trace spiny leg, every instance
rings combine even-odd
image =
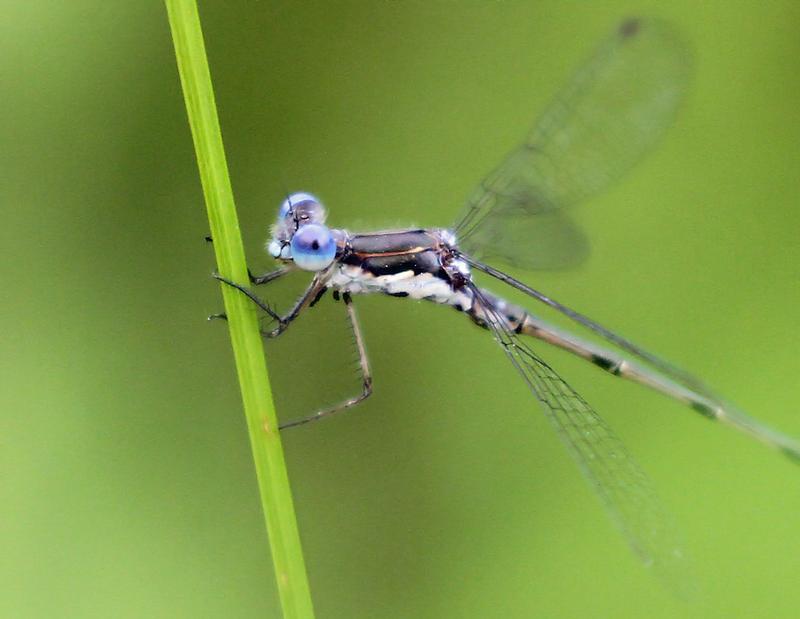
[[[248,277],[252,285],[261,285],[269,283],[291,272],[290,267],[282,267],[258,276],[252,274],[248,266]],[[221,319],[226,320],[228,316],[224,313],[216,313],[218,314],[213,314],[208,317],[209,320]],[[215,274],[214,277],[219,280],[233,285],[231,282],[220,277]],[[273,319],[275,319],[271,312],[268,312]],[[210,237],[206,237],[210,243]],[[238,286],[234,286],[237,288],[242,289]]]
[[[260,285],[267,284],[289,273],[292,269],[286,266],[284,266],[261,275],[253,275],[248,267],[248,277],[252,285]]]
[[[266,302],[261,299],[246,287],[231,280],[217,273],[213,273],[212,276],[219,281],[240,291],[252,301],[275,321],[280,322],[281,317],[268,306]],[[209,317],[209,319],[222,318],[226,318],[225,314],[216,314]]]
[[[281,316],[272,310],[267,304],[248,288],[218,274],[213,274],[216,279],[242,292],[261,309],[277,322],[278,326],[270,331],[261,331],[264,337],[274,338],[282,334],[307,306],[312,305],[322,296],[327,289],[316,276],[310,285],[293,307],[286,315]],[[211,318],[222,318],[218,314]]]
[[[342,402],[331,408],[322,410],[314,414],[279,425],[281,430],[309,423],[330,415],[350,408],[360,403],[370,396],[372,392],[372,378],[365,346],[355,310],[350,295],[346,294],[341,296],[344,301],[359,357],[360,372],[362,379],[362,389],[361,393]]]

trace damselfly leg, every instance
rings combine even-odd
[[[264,285],[276,280],[291,272],[291,269],[287,267],[282,267],[261,275],[253,275],[248,266],[248,277],[252,285]],[[208,317],[209,320],[215,320],[219,319],[226,320],[228,316],[224,313],[216,313],[218,314],[213,314]],[[212,237],[205,237],[210,242]],[[216,277],[221,281],[223,279]],[[271,311],[269,316],[272,316]]]
[[[346,293],[340,296],[346,308],[348,319],[354,340],[358,356],[362,387],[362,391],[358,395],[351,397],[332,407],[321,410],[311,415],[287,422],[278,426],[281,430],[313,422],[333,414],[353,407],[365,400],[372,394],[372,377],[363,337],[351,296]],[[261,330],[261,335],[266,338],[274,338],[283,333],[291,322],[307,307],[313,306],[327,289],[315,279],[289,312],[283,317],[278,316],[279,326],[271,331]],[[219,275],[215,274],[216,279],[242,292],[261,309],[271,317],[277,316],[265,302],[247,288]],[[280,276],[274,271],[266,275],[274,279]],[[217,315],[219,319],[224,315]],[[258,283],[267,283],[263,281]]]
[[[280,268],[273,270],[261,275],[253,275],[248,268],[248,277],[252,285],[264,285],[272,282],[286,275],[292,271],[289,267],[280,267]]]
[[[262,337],[275,338],[282,334],[288,327],[302,312],[306,307],[311,306],[325,293],[326,287],[317,276],[288,313],[283,316],[276,313],[267,303],[246,287],[218,274],[213,274],[215,279],[240,291],[275,321],[277,322],[277,327],[268,331],[261,330]]]
[[[354,305],[349,294],[345,294],[341,296],[345,305],[359,360],[359,365],[362,383],[362,392],[330,408],[321,410],[309,416],[290,421],[279,426],[281,430],[309,423],[353,407],[367,399],[372,393],[372,376],[361,330]]]

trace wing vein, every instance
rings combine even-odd
[[[474,284],[469,284],[480,314],[491,332],[543,408],[544,412],[571,453],[585,476],[597,493],[612,519],[634,551],[646,565],[652,566],[671,588],[682,594],[688,590],[688,580],[684,556],[678,536],[646,475],[611,429],[585,400],[524,342],[515,334],[489,298]]]
[[[482,181],[470,197],[454,229],[464,250],[483,259],[491,256],[524,268],[557,268],[577,263],[589,252],[584,238],[560,211],[603,191],[624,174],[655,145],[671,122],[687,87],[691,70],[691,56],[686,45],[669,25],[657,20],[629,20],[616,30],[575,74],[546,108],[522,144],[510,152],[503,162]]]

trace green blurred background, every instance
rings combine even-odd
[[[0,348],[1,617],[276,617],[280,614],[226,329],[204,318],[221,307],[197,175],[164,9],[160,3],[4,2],[0,6],[3,321]],[[448,225],[475,183],[514,145],[563,80],[621,17],[654,13],[674,21],[696,48],[696,77],[685,107],[660,149],[622,183],[580,211],[580,222],[594,243],[590,261],[574,271],[522,274],[528,282],[698,373],[755,415],[798,435],[800,220],[800,3],[677,2],[363,3],[202,2],[201,11],[234,187],[251,265],[260,272],[271,266],[261,247],[286,190],[313,190],[330,206],[332,224],[367,229],[401,224]],[[800,604],[800,470],[773,453],[664,399],[547,349],[547,357],[612,424],[653,479],[686,539],[701,593],[688,605],[676,600],[631,555],[512,368],[486,334],[445,308],[367,297],[359,305],[377,385],[373,398],[351,414],[285,434],[284,441],[317,614],[319,618],[580,617],[794,617]],[[279,412],[284,420],[302,415],[359,388],[341,307],[326,301],[266,351]],[[284,307],[305,284],[302,275],[269,295]]]

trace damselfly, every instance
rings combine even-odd
[[[455,308],[494,336],[553,424],[633,549],[645,562],[669,571],[681,553],[646,477],[608,425],[531,347],[532,337],[573,353],[615,376],[634,381],[676,399],[707,418],[721,421],[796,459],[800,458],[800,443],[752,419],[713,392],[698,379],[483,261],[490,256],[522,268],[540,268],[574,260],[576,232],[562,215],[564,209],[600,192],[627,170],[654,145],[672,119],[686,89],[691,63],[684,43],[666,23],[649,20],[627,20],[619,26],[556,96],[527,137],[477,188],[454,227],[447,229],[410,229],[362,234],[325,227],[326,211],[318,199],[307,193],[290,194],[281,206],[266,249],[282,266],[273,272],[250,278],[253,285],[267,284],[297,269],[314,273],[310,286],[286,315],[280,316],[248,288],[218,275],[220,280],[241,290],[275,321],[275,327],[262,333],[275,338],[329,290],[344,303],[359,352],[363,391],[333,408],[284,424],[282,428],[304,424],[356,405],[372,393],[372,377],[353,301],[354,294],[375,293],[432,301]],[[621,353],[576,336],[479,287],[472,277],[477,270],[544,303],[614,345]]]

